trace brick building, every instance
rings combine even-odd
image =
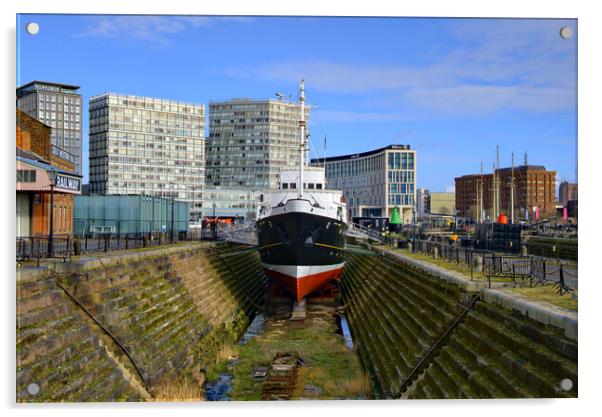
[[[569,201],[574,201],[578,200],[578,183],[570,183],[564,180],[559,187],[559,204],[566,207]]]
[[[53,145],[50,136],[51,128],[23,112],[16,109],[16,180],[16,197],[17,237],[32,236],[49,235],[50,202],[50,181],[47,170],[57,170],[57,177],[54,189],[54,233],[58,235],[65,234],[72,234],[73,228],[73,194],[81,193],[81,176],[75,174],[75,156]]]
[[[524,165],[514,168],[514,211],[516,219],[535,218],[534,212],[538,207],[541,216],[550,216],[555,214],[555,190],[556,172],[546,170],[544,166]],[[482,194],[482,205],[485,219],[495,218],[497,214],[492,212],[494,197],[494,179],[493,174],[473,174],[455,178],[456,194],[456,206],[460,216],[476,218]],[[511,211],[511,188],[512,168],[502,168],[495,170],[500,192],[500,211],[509,215]]]

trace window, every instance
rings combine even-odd
[[[283,183],[282,185],[282,189],[288,189],[288,183]]]
[[[36,171],[34,170],[17,170],[17,182],[35,182],[36,180]]]

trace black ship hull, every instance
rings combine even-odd
[[[258,247],[265,272],[271,278],[273,283],[291,294],[297,301],[301,301],[305,296],[322,288],[340,277],[345,263],[344,252],[346,223],[327,217],[304,212],[291,212],[270,216],[257,221],[258,235]]]

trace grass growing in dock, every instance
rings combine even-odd
[[[257,381],[252,378],[253,368],[260,366],[269,367],[275,355],[279,352],[298,352],[304,363],[300,368],[292,399],[342,399],[371,398],[370,383],[363,370],[355,352],[346,347],[341,336],[335,333],[337,329],[333,308],[308,305],[308,318],[303,322],[292,322],[287,319],[268,319],[263,333],[253,338],[245,346],[237,346],[237,353],[240,361],[233,368],[233,388],[231,394],[231,400],[259,400],[261,395],[262,381]]]
[[[534,301],[544,301],[559,307],[571,310],[577,311],[578,307],[578,303],[577,296],[573,297],[573,294],[567,293],[563,295],[559,295],[556,288],[552,285],[539,285],[531,288],[527,287],[522,288],[518,287],[506,290],[519,294],[519,295]]]
[[[160,402],[190,402],[203,401],[200,385],[198,381],[172,378],[161,382],[151,390],[152,392],[152,399],[149,401]]]

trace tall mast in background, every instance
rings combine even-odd
[[[304,80],[301,80],[299,87],[300,89],[299,95],[300,107],[301,107],[299,124],[300,130],[300,148],[299,171],[298,198],[302,198],[303,194],[304,176],[304,166],[305,160],[304,153],[306,144],[305,131],[306,124],[305,119],[305,103],[304,84]]]
[[[511,219],[511,223],[514,224],[514,154],[512,151],[512,166],[511,171],[510,192],[510,203]]]

